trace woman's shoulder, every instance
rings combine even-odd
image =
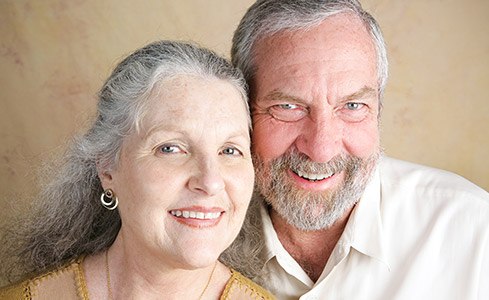
[[[0,300],[13,299],[88,299],[87,291],[85,281],[83,275],[82,264],[83,258],[78,258],[59,268],[14,284],[4,287],[0,289]]]
[[[273,295],[262,287],[235,270],[231,269],[231,277],[226,285],[225,289],[221,297],[221,300],[233,299],[261,299],[265,300],[272,299],[276,299]]]
[[[17,299],[31,299],[30,293],[29,290],[29,285],[28,281],[25,281],[17,283],[0,288],[0,300]]]

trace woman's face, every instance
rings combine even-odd
[[[250,142],[247,111],[239,92],[228,82],[217,79],[206,79],[188,76],[180,76],[161,83],[153,92],[147,107],[147,113],[142,121],[139,132],[127,137],[123,143],[119,162],[115,169],[101,175],[104,188],[111,188],[119,199],[119,210],[122,221],[120,234],[127,254],[157,256],[175,267],[191,268],[207,266],[215,260],[234,239],[240,230],[253,189],[254,175],[250,152]]]

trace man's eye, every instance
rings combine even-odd
[[[349,103],[345,103],[342,107],[341,106],[338,112],[339,116],[344,120],[350,122],[360,122],[366,118],[369,114],[371,112],[369,108],[368,104],[356,102],[347,102]]]
[[[286,110],[290,110],[299,108],[298,107],[298,105],[292,104],[288,104],[288,103],[286,104],[279,104],[278,106],[283,109]]]
[[[227,155],[233,156],[242,155],[241,151],[234,147],[227,147],[222,150],[222,154]]]
[[[308,113],[308,109],[300,105],[287,103],[282,103],[284,104],[279,104],[271,106],[268,110],[270,115],[274,118],[281,121],[288,122],[293,122],[298,121],[305,117]]]
[[[346,108],[350,110],[358,110],[362,108],[366,104],[354,102],[350,102],[346,104]]]

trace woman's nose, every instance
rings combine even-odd
[[[196,170],[192,175],[189,180],[189,188],[194,192],[211,196],[215,195],[224,190],[225,185],[224,180],[220,172],[220,169],[216,162],[209,160],[206,161],[200,161]]]

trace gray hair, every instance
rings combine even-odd
[[[239,92],[248,111],[247,96],[247,86],[241,72],[224,59],[213,52],[188,43],[169,41],[160,41],[148,45],[136,51],[123,60],[110,75],[99,93],[97,117],[87,133],[74,139],[72,144],[60,161],[61,165],[50,174],[55,176],[43,189],[30,217],[19,220],[4,238],[5,242],[12,246],[10,254],[16,254],[16,258],[12,264],[14,268],[22,268],[18,271],[9,270],[11,279],[24,273],[37,274],[58,266],[78,256],[92,254],[102,251],[112,244],[121,226],[121,220],[118,211],[109,211],[100,205],[100,196],[103,191],[96,166],[107,168],[116,166],[124,138],[137,131],[146,111],[146,103],[154,89],[162,88],[157,83],[175,76],[186,75],[222,79],[232,84]]]
[[[232,63],[243,71],[245,77],[251,88],[256,68],[254,61],[254,45],[262,38],[271,36],[279,32],[287,30],[303,30],[317,26],[328,17],[343,13],[351,13],[358,17],[364,24],[372,39],[376,48],[378,77],[379,95],[382,98],[388,76],[388,64],[386,47],[380,27],[374,18],[362,8],[361,4],[356,0],[257,0],[248,10],[235,31],[231,51]]]
[[[262,205],[266,205],[261,197],[256,190],[251,201],[243,224],[240,232],[234,241],[220,256],[220,261],[228,266],[233,268],[259,284],[265,286],[268,284],[263,279],[264,273],[263,268],[265,264],[265,242],[263,232],[263,223],[260,211]]]

